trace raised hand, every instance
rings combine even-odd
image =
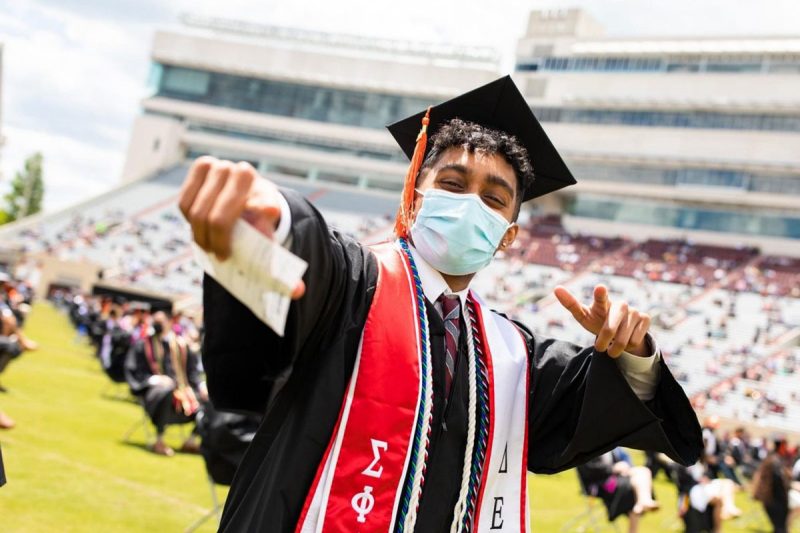
[[[609,356],[616,358],[624,351],[643,356],[650,356],[645,340],[651,320],[649,315],[629,306],[625,301],[613,302],[609,301],[607,288],[603,285],[597,285],[594,289],[594,297],[592,305],[588,307],[580,303],[574,295],[563,286],[557,286],[553,292],[562,306],[566,308],[583,328],[596,336],[594,347],[599,352],[607,352]]]
[[[179,195],[178,206],[191,225],[194,240],[203,249],[216,255],[218,259],[223,260],[230,256],[233,226],[240,217],[267,236],[272,236],[280,221],[281,209],[280,193],[274,183],[260,177],[255,169],[247,162],[235,163],[206,156],[197,159],[190,168]],[[306,291],[302,281],[291,296],[296,299]]]

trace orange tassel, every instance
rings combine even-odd
[[[431,107],[428,107],[425,115],[422,120],[422,126],[417,138],[415,148],[404,183],[401,199],[401,203],[397,213],[394,231],[398,238],[404,238],[408,237],[412,221],[415,184],[416,179],[424,160],[427,143],[427,130],[430,120],[430,113]]]

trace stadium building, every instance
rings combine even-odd
[[[680,37],[616,38],[604,36],[603,28],[583,10],[537,11],[531,12],[525,36],[517,42],[515,79],[580,183],[554,197],[569,229],[609,234],[625,234],[636,238],[676,236],[718,243],[759,245],[763,251],[800,254],[800,37]]]
[[[731,420],[750,420],[760,426],[796,431],[800,424],[795,372],[800,350],[800,38],[624,39],[602,37],[602,28],[583,11],[531,12],[527,31],[517,44],[515,79],[579,182],[530,204],[515,245],[477,276],[472,286],[496,308],[522,320],[534,330],[584,345],[593,342],[551,298],[553,286],[563,284],[589,301],[594,284],[605,282],[614,298],[622,297],[650,314],[665,357],[696,405]],[[0,228],[0,256],[8,247],[32,269],[40,269],[38,295],[57,287],[103,294],[142,291],[188,310],[201,307],[202,273],[189,246],[190,232],[175,203],[191,159],[203,154],[251,162],[264,175],[307,196],[333,225],[367,243],[389,237],[407,162],[383,125],[494,79],[503,74],[496,51],[342,36],[220,20],[188,18],[180,28],[156,32],[152,50],[151,95],[144,99],[132,131],[122,182],[114,189],[57,212],[36,215]]]
[[[134,124],[123,181],[137,180],[168,166],[208,153],[222,157],[249,160],[262,172],[378,190],[398,191],[407,166],[401,151],[383,128],[387,124],[498,77],[499,56],[491,49],[460,48],[286,29],[225,20],[212,20],[188,17],[181,29],[158,31],[153,42],[151,86],[153,95],[142,102],[143,113]]]
[[[562,213],[568,230],[634,237],[677,237],[712,243],[758,245],[763,251],[800,254],[800,37],[678,38],[621,39],[604,37],[602,27],[582,10],[531,12],[527,31],[517,45],[515,78],[580,183],[539,203],[539,210]],[[143,111],[133,129],[123,180],[129,183],[204,153],[250,161],[265,174],[379,190],[399,191],[407,163],[383,127],[390,122],[501,75],[499,56],[493,51],[369,39],[189,17],[181,29],[158,31],[153,43],[152,95],[142,102]]]

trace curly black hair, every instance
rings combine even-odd
[[[488,128],[479,124],[455,118],[443,124],[429,140],[432,146],[421,167],[420,173],[433,167],[444,152],[453,147],[462,147],[471,152],[479,152],[491,154],[500,154],[512,167],[517,178],[517,193],[515,197],[515,204],[514,220],[518,216],[525,190],[533,184],[534,174],[527,150],[515,137],[504,132]]]

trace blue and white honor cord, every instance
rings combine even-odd
[[[483,345],[474,308],[475,304],[470,296],[466,310],[468,359],[468,380],[469,386],[467,442],[463,464],[462,480],[451,526],[451,533],[471,532],[475,509],[488,442],[489,416],[488,377],[483,352]],[[395,531],[399,533],[414,531],[427,461],[432,418],[432,369],[428,321],[425,303],[425,297],[417,268],[406,239],[399,239],[399,245],[408,261],[413,279],[417,305],[417,312],[421,341],[421,375],[420,408],[417,415],[410,457],[410,469],[403,488]]]

